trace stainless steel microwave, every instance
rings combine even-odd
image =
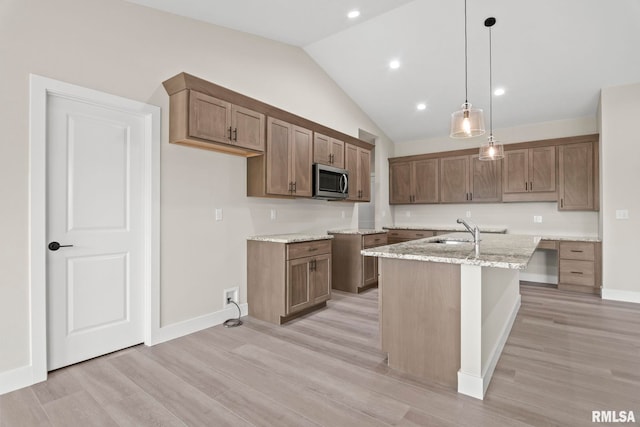
[[[348,197],[348,189],[349,181],[348,172],[349,171],[317,163],[313,165],[313,197],[319,199],[325,199],[329,200],[340,199],[344,199]]]

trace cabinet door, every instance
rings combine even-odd
[[[413,199],[413,203],[438,203],[439,199],[439,163],[438,159],[429,159],[427,160],[421,160],[412,162]]]
[[[519,150],[506,151],[503,163],[503,190],[505,194],[512,193],[523,193],[528,191],[529,183],[529,149],[521,149]]]
[[[286,312],[287,315],[303,309],[313,304],[311,292],[312,271],[311,270],[312,263],[310,257],[306,257],[287,261],[287,268],[286,293],[287,297]]]
[[[549,147],[542,147],[529,149],[529,181],[528,190],[531,192],[556,192],[556,146]]]
[[[412,162],[404,162],[400,163],[394,163],[389,166],[389,204],[407,204],[412,202],[412,191],[411,184],[412,178]]]
[[[265,141],[265,115],[243,107],[232,105],[231,121],[233,129],[232,134],[233,144],[241,147],[263,152]]]
[[[371,151],[358,147],[358,183],[360,194],[359,201],[365,202],[369,202],[371,197],[370,165],[371,157]]]
[[[344,168],[344,142],[335,138],[331,138],[330,141],[331,150],[330,150],[332,157],[332,166],[339,168]]]
[[[319,255],[312,260],[312,266],[313,270],[312,275],[312,300],[314,304],[322,302],[330,299],[331,293],[331,254]]]
[[[359,286],[367,286],[377,282],[378,280],[378,257],[362,256],[362,263],[363,273],[362,271],[363,283]]]
[[[469,156],[458,156],[454,157],[440,158],[440,200],[444,203],[463,203],[469,201],[469,192],[468,188],[469,178]]]
[[[189,106],[189,136],[218,142],[231,143],[231,103],[194,91],[190,91]]]
[[[314,133],[313,146],[313,162],[327,165],[331,165],[331,138],[327,136],[318,133]]]
[[[559,146],[559,194],[560,210],[594,210],[594,194],[593,143],[579,143]]]
[[[348,200],[354,201],[358,201],[359,190],[358,183],[358,147],[347,143],[345,146],[345,168],[348,172],[349,177],[348,194]]]
[[[266,159],[267,163],[266,170],[266,191],[268,194],[287,195],[291,195],[292,181],[290,178],[289,159],[291,155],[291,136],[292,126],[288,123],[271,118],[267,119],[267,130]]]
[[[469,200],[475,202],[498,202],[502,200],[502,160],[486,161],[479,160],[479,155],[474,155],[470,157],[471,166],[470,177],[470,191]]]
[[[291,174],[294,185],[294,195],[301,197],[312,197],[312,160],[313,156],[312,131],[297,126],[293,126],[293,131],[291,163]]]

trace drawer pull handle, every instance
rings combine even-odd
[[[311,252],[316,251],[319,249],[317,248],[309,248],[308,251]]]
[[[424,234],[418,233],[416,233],[416,236],[423,237],[424,237]]]
[[[582,250],[571,250],[571,252],[577,253],[581,253],[584,251]]]
[[[380,238],[377,238],[373,241],[377,242],[381,240]]]
[[[573,274],[580,274],[580,275],[584,274],[583,272],[573,271],[570,272]]]

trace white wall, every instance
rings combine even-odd
[[[600,113],[601,139],[600,147],[601,153],[601,204],[603,251],[603,298],[640,302],[640,278],[637,273],[637,263],[640,258],[640,246],[637,241],[640,231],[640,192],[637,187],[640,182],[640,137],[638,131],[638,119],[640,108],[637,101],[640,96],[640,83],[630,85],[605,88],[601,90],[601,109]],[[629,220],[615,220],[616,210],[625,210],[629,212]]]
[[[165,326],[221,310],[223,288],[241,286],[241,301],[246,301],[246,237],[250,235],[310,231],[323,233],[329,228],[349,227],[357,223],[357,210],[353,203],[330,203],[323,201],[246,198],[246,159],[239,157],[168,144],[168,96],[160,83],[180,72],[185,71],[354,136],[363,129],[377,136],[376,170],[384,174],[391,143],[369,119],[301,49],[116,0],[5,0],[0,3],[0,113],[3,135],[0,145],[0,197],[2,201],[0,232],[3,238],[0,255],[0,374],[29,363],[28,256],[28,77],[33,73],[156,105],[162,107],[161,220],[161,321]],[[376,198],[376,222],[390,219],[386,188]],[[215,208],[223,208],[224,221],[214,222]],[[277,208],[277,220],[269,221],[269,211]]]

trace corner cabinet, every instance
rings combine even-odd
[[[599,210],[598,191],[598,142],[587,142],[582,143],[563,145],[558,148],[559,159],[558,163],[559,177],[558,210]]]
[[[313,162],[336,167],[339,168],[344,168],[345,145],[343,141],[318,133],[314,133],[313,152]]]
[[[347,200],[359,202],[369,202],[371,197],[370,182],[370,173],[371,151],[367,149],[347,143],[345,146],[345,168],[349,174],[349,187]]]
[[[312,131],[280,120],[269,117],[267,121],[267,137],[265,155],[247,159],[247,196],[267,197],[271,196],[312,197]]]
[[[556,173],[556,146],[551,146],[505,151],[505,156],[503,162],[503,201],[507,202],[516,201],[556,201],[558,197]]]
[[[247,297],[250,316],[272,323],[281,324],[301,315],[325,306],[331,295],[332,259],[331,261],[332,243],[329,239],[323,240],[289,243],[248,240],[247,245]]]
[[[466,155],[440,158],[440,202],[445,203],[494,202],[500,202],[502,198],[502,161],[480,161],[478,155]]]
[[[420,204],[439,203],[439,159],[426,159],[403,162],[391,163],[389,166],[389,204],[408,204],[415,203]]]
[[[247,156],[254,156],[259,155],[264,151],[265,137],[265,115],[260,113],[193,90],[183,90],[170,96],[170,142],[218,151]]]

